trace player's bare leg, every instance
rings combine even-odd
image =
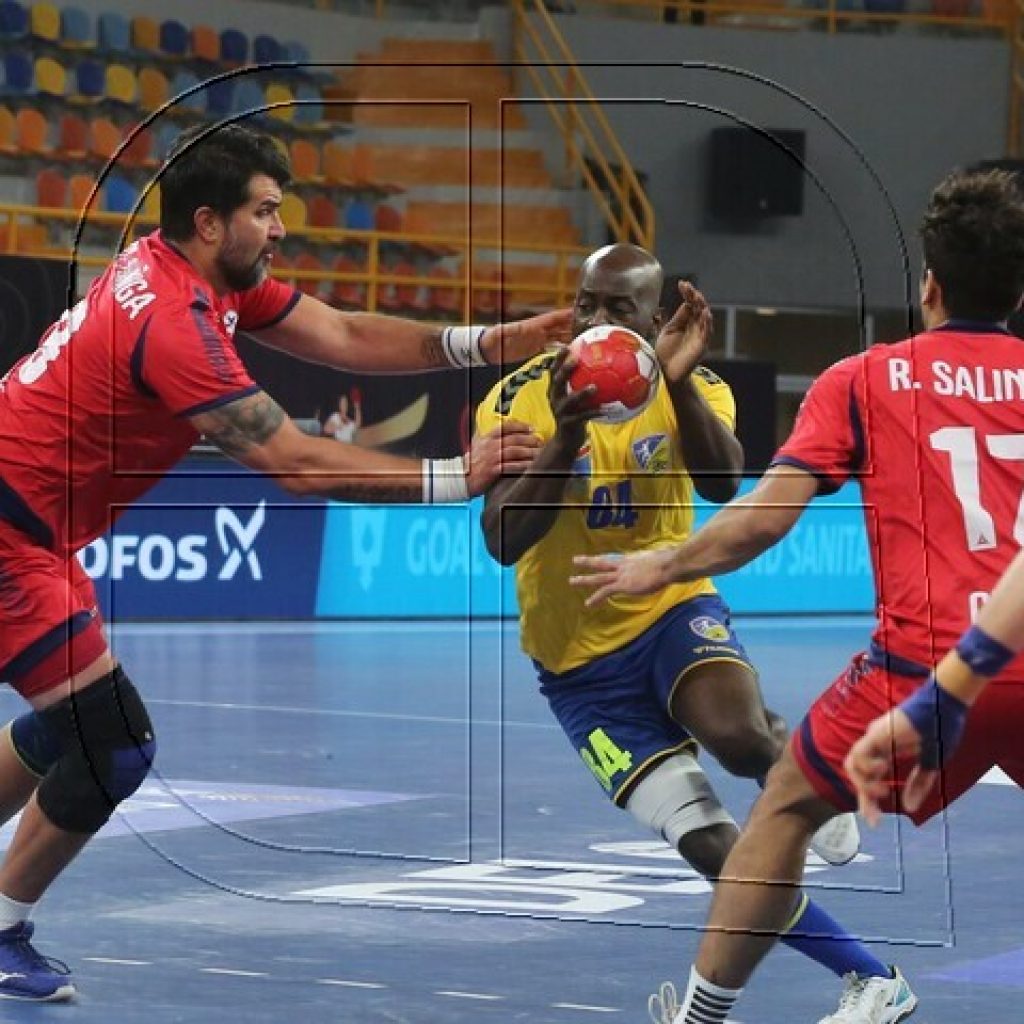
[[[10,735],[10,724],[0,733],[0,824],[6,823],[24,807],[38,785],[39,777],[29,770],[15,752]]]
[[[769,776],[765,790],[753,808],[750,819],[728,857],[714,895],[707,930],[697,958],[697,969],[705,979],[727,988],[741,988],[784,929],[792,913],[795,896],[801,882],[810,838],[818,827],[836,812],[813,791],[788,749]]]

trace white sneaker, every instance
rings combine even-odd
[[[863,978],[852,972],[843,977],[846,984],[836,1013],[820,1019],[819,1024],[895,1024],[908,1018],[916,1009],[918,1001],[899,969],[892,966],[892,978],[873,977]]]
[[[811,839],[810,849],[830,865],[840,866],[851,862],[860,850],[860,835],[855,813],[844,813],[834,817],[824,824]]]
[[[681,1009],[673,982],[664,982],[658,992],[649,996],[648,1003],[649,1015],[654,1024],[673,1024]]]

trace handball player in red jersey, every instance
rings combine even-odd
[[[157,749],[152,724],[137,690],[108,647],[91,583],[75,553],[108,529],[119,510],[149,489],[203,436],[222,452],[296,494],[375,502],[447,502],[481,493],[503,472],[522,472],[540,444],[526,425],[513,423],[474,440],[469,452],[457,459],[406,459],[304,434],[246,372],[233,343],[237,330],[303,360],[354,371],[411,372],[519,361],[568,336],[570,312],[554,312],[511,325],[443,328],[377,315],[340,312],[267,276],[274,252],[285,234],[279,211],[290,168],[271,137],[239,125],[195,128],[180,136],[161,175],[160,229],[129,246],[0,383],[0,659],[4,678],[32,707],[7,726],[0,747],[0,820],[24,812],[0,869],[0,998],[60,1001],[76,991],[67,967],[34,951],[30,913],[45,890],[144,779]]]
[[[1024,541],[1024,344],[1005,327],[1024,295],[1024,203],[1009,173],[955,173],[935,188],[921,226],[924,261],[920,304],[925,331],[897,344],[877,346],[830,367],[810,388],[791,434],[755,491],[727,506],[682,546],[627,555],[621,560],[582,558],[576,584],[593,588],[593,603],[615,594],[654,592],[669,583],[735,571],[783,538],[816,494],[833,492],[852,477],[860,485],[875,579],[878,624],[870,643],[814,705],[791,740],[722,871],[725,879],[762,879],[765,885],[722,880],[716,890],[706,932],[681,1005],[664,989],[661,1010],[665,1024],[720,1024],[784,926],[811,835],[831,816],[857,808],[856,782],[883,811],[908,811],[916,824],[928,820],[997,765],[1024,786],[1024,660],[971,623]],[[910,808],[901,802],[901,789],[919,767],[920,753],[903,746],[886,787],[865,763],[864,744],[852,762],[857,779],[847,774],[846,757],[872,723],[898,705],[922,738],[924,768],[941,770],[941,785],[916,792]],[[960,660],[983,675],[1001,673],[975,700],[965,728],[966,703],[928,679],[938,659],[955,645]],[[867,1015],[836,1014],[828,1024],[891,1024],[911,1014],[914,1000],[865,991],[882,980],[851,977],[851,1001],[869,1006]],[[878,725],[870,741],[877,756]]]

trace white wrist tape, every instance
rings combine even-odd
[[[451,326],[444,329],[441,337],[444,353],[451,366],[458,368],[467,368],[489,365],[481,350],[481,342],[487,328],[479,325]]]
[[[463,501],[469,499],[463,457],[459,456],[451,459],[426,459],[422,460],[423,486],[423,504],[447,503]]]

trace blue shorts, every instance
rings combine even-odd
[[[732,629],[729,609],[717,595],[703,595],[676,606],[625,647],[562,674],[552,673],[537,665],[542,692],[571,743],[616,805],[624,806],[634,786],[653,767],[684,748],[696,749],[694,738],[669,715],[673,691],[685,675],[696,666],[718,661],[739,662],[754,671],[746,652]]]

